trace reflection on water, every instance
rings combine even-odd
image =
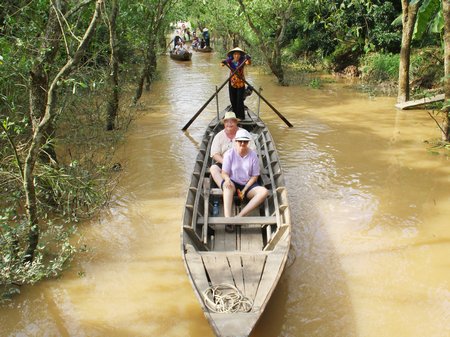
[[[393,98],[373,98],[351,91],[342,83],[328,84],[321,90],[302,87],[279,87],[273,78],[249,67],[247,79],[257,87],[263,85],[263,94],[295,127],[290,129],[262,103],[262,114],[276,141],[288,185],[293,217],[293,236],[289,265],[252,336],[265,337],[330,336],[395,337],[450,336],[450,269],[448,264],[450,201],[450,170],[447,157],[429,155],[422,141],[439,136],[434,124],[424,111],[396,111]],[[124,173],[110,205],[97,220],[82,227],[83,241],[89,247],[62,278],[27,288],[11,304],[0,309],[0,336],[213,336],[189,283],[181,260],[179,233],[184,200],[199,143],[207,123],[216,115],[216,103],[223,108],[228,102],[226,87],[184,133],[181,129],[226,79],[227,72],[218,65],[218,56],[196,53],[189,64],[161,58],[159,67],[163,80],[156,82],[142,100],[145,112],[135,123],[120,154]],[[258,98],[253,94],[245,104],[256,108]]]

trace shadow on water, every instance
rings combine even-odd
[[[316,125],[309,127],[297,117],[292,119],[297,126],[292,130],[282,126],[270,129],[277,145],[285,174],[292,214],[293,227],[290,257],[284,274],[266,310],[251,337],[276,336],[290,337],[299,336],[328,336],[332,335],[349,336],[357,336],[352,301],[338,254],[335,249],[333,241],[329,238],[325,222],[321,217],[319,205],[326,192],[320,188],[320,181],[327,181],[330,170],[328,155],[316,147],[308,138],[311,134],[327,131],[325,126]]]

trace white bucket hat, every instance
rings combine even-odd
[[[236,134],[235,139],[237,141],[249,141],[251,140],[251,136],[249,132],[247,130],[243,129],[239,129]]]

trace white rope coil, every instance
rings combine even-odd
[[[246,312],[250,312],[253,306],[253,302],[242,294],[241,291],[232,285],[228,284],[220,284],[207,288],[203,293],[203,297],[205,304],[212,312],[219,313],[227,313]]]

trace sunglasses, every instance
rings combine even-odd
[[[246,144],[250,141],[246,140],[238,140],[237,142],[241,143],[242,144]]]

